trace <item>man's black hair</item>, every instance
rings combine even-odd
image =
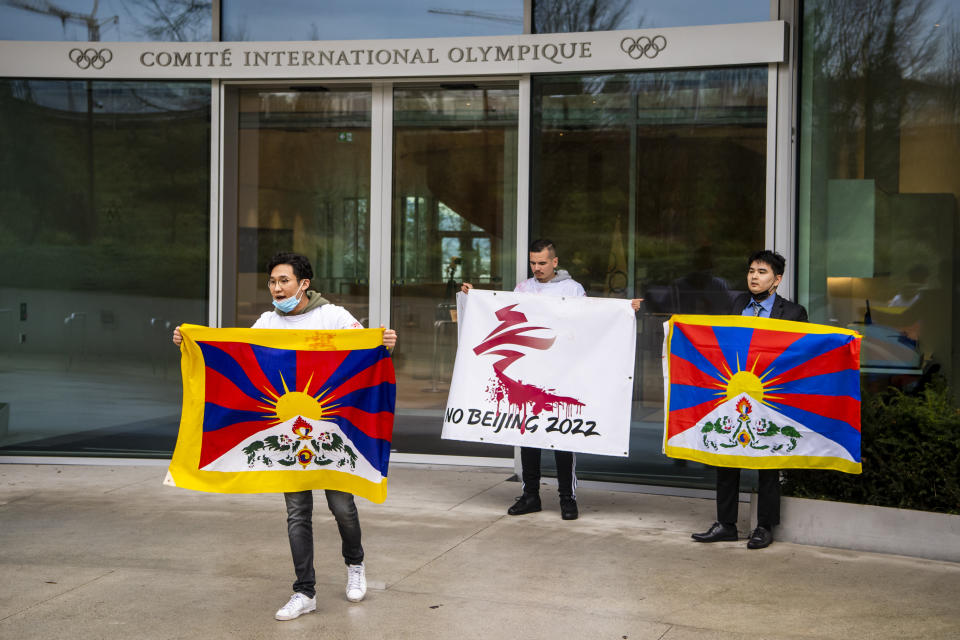
[[[551,240],[542,238],[537,240],[530,244],[529,251],[535,253],[541,252],[549,249],[552,256],[556,257],[557,253],[555,246]]]
[[[768,265],[773,271],[775,275],[784,275],[786,261],[784,257],[774,251],[766,250],[763,250],[752,253],[748,260],[747,267],[748,272],[753,263],[758,261]]]
[[[291,266],[298,281],[304,279],[313,279],[313,273],[312,267],[309,261],[305,256],[294,253],[286,253],[282,252],[274,255],[268,263],[267,268],[268,275],[272,272],[275,267],[282,264],[287,264]]]

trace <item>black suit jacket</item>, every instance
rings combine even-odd
[[[770,317],[772,318],[804,322],[808,321],[807,313],[804,307],[788,300],[778,294],[774,302]],[[741,315],[743,311],[753,298],[749,292],[743,292],[734,299],[731,314],[734,315]]]

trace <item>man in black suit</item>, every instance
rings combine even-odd
[[[764,317],[807,322],[807,313],[803,306],[794,303],[776,294],[776,290],[782,279],[786,260],[774,251],[762,250],[751,255],[748,262],[747,281],[749,292],[741,294],[734,299],[731,311],[732,315]],[[736,524],[738,516],[740,468],[716,467],[716,480],[717,521],[705,532],[692,534],[692,538],[699,542],[734,541],[739,538]],[[780,522],[780,508],[779,469],[759,470],[758,522],[747,543],[749,549],[758,549],[768,547],[773,541],[772,529]]]

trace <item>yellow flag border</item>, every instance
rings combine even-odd
[[[382,345],[384,329],[306,330],[227,328],[222,329],[186,324],[181,326],[181,371],[183,379],[183,408],[175,450],[164,483],[171,486],[214,493],[268,493],[298,491],[319,488],[341,490],[381,504],[386,499],[387,477],[378,483],[345,472],[326,469],[293,471],[289,469],[233,472],[199,470],[205,391],[205,364],[197,341],[242,342],[272,348],[306,351],[337,351],[375,348]]]
[[[715,454],[693,449],[668,445],[665,452],[668,457],[693,461],[717,467],[730,467],[759,470],[774,469],[812,469],[833,470],[853,474],[861,474],[863,464],[834,457],[808,456],[799,456],[781,457],[775,456],[757,457],[726,454]]]
[[[375,348],[382,345],[384,329],[380,328],[368,329],[325,330],[226,328],[213,328],[199,325],[185,324],[179,327],[184,340],[180,347],[182,353],[199,341],[244,342],[265,347],[303,351],[329,351],[366,349]]]
[[[779,319],[734,315],[716,315],[678,314],[672,316],[669,320],[671,332],[675,323],[704,326],[739,327],[754,328],[795,333],[816,334],[838,334],[858,337],[862,335],[854,330],[828,325]]]

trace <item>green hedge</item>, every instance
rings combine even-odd
[[[960,410],[955,406],[952,393],[942,378],[936,378],[919,393],[911,395],[893,389],[880,394],[864,394],[861,410],[862,422],[862,475],[853,475],[833,471],[793,470],[785,471],[784,495],[949,513],[960,513]]]

